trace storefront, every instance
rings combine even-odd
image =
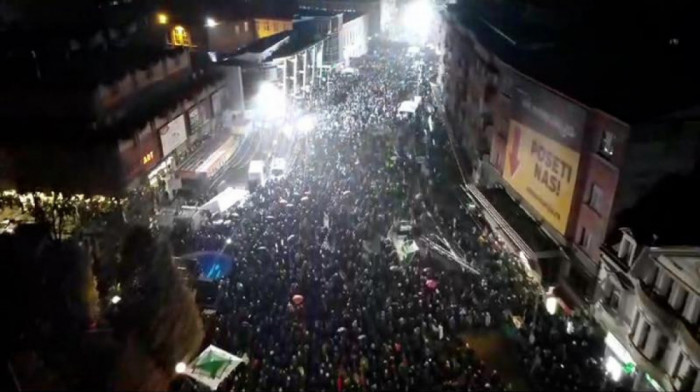
[[[183,163],[178,171],[179,175],[184,182],[196,183],[198,185],[205,183],[213,177],[233,155],[239,143],[239,138],[233,135],[223,139],[212,139],[204,145],[194,154]]]

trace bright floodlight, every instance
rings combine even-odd
[[[112,304],[116,304],[120,302],[121,301],[121,297],[117,295],[116,295],[112,297],[111,302]]]
[[[298,120],[297,124],[297,128],[300,132],[305,133],[312,131],[315,127],[315,119],[313,115],[307,114],[305,115],[304,115]]]
[[[622,375],[622,370],[623,372],[622,366],[616,358],[612,356],[609,356],[605,364],[606,371],[610,377],[613,381],[617,382],[621,379]]]
[[[558,305],[558,301],[556,297],[552,296],[546,298],[545,303],[545,307],[547,311],[550,315],[554,315],[556,312]]]
[[[207,16],[205,26],[210,28],[215,27],[219,24],[218,23],[214,18],[208,17]]]
[[[263,117],[270,118],[278,118],[284,116],[286,109],[286,101],[283,92],[273,84],[269,82],[263,82],[260,86],[257,97],[257,107],[259,112]]]
[[[414,0],[406,6],[402,18],[403,27],[405,32],[410,32],[411,40],[415,40],[416,43],[423,44],[426,42],[430,33],[435,20],[435,14],[430,2],[430,0]]]
[[[226,244],[231,244],[232,242],[231,238],[227,238],[226,240]]]
[[[180,362],[176,364],[175,368],[175,372],[179,374],[181,374],[185,372],[187,368],[186,364],[184,362]]]
[[[168,15],[164,13],[158,13],[157,16],[157,20],[159,24],[163,24],[163,25],[168,23]]]

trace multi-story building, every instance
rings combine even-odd
[[[293,31],[279,33],[260,40],[223,59],[221,64],[241,66],[244,95],[249,102],[256,95],[262,82],[271,82],[278,86],[284,95],[296,97],[309,92],[321,78],[321,74],[331,67],[367,53],[368,37],[368,19],[366,15],[350,13],[309,10],[302,10],[295,18]]]
[[[215,127],[214,119],[229,105],[227,79],[213,70],[193,67],[188,52],[182,49],[171,50],[148,47],[128,47],[120,49],[67,51],[62,54],[43,50],[39,56],[14,56],[4,66],[14,71],[4,76],[0,114],[7,124],[23,131],[3,134],[8,170],[1,173],[7,183],[13,184],[19,191],[48,190],[92,194],[117,195],[168,170],[173,172],[202,139],[208,139]]]
[[[450,7],[441,20],[445,43],[438,49],[444,60],[440,74],[446,115],[466,167],[478,184],[469,188],[494,222],[498,222],[501,238],[513,248],[568,305],[578,305],[592,298],[600,262],[600,247],[617,227],[618,214],[633,206],[669,174],[691,172],[697,160],[700,134],[693,112],[698,102],[690,93],[677,91],[674,87],[697,79],[684,49],[675,47],[675,42],[657,41],[634,44],[620,42],[601,32],[597,35],[569,21],[556,10],[504,9],[509,2],[497,3],[474,0]],[[658,80],[649,80],[649,74],[660,75]]]
[[[650,246],[638,243],[630,229],[622,229],[620,242],[610,247],[604,247],[601,254],[602,266],[598,277],[600,282],[593,314],[608,331],[606,359],[606,366],[614,378],[627,378],[634,390],[700,391],[700,379],[698,372],[700,365],[700,248],[692,247],[656,245]]]
[[[388,26],[395,11],[384,16],[382,14],[382,9],[391,10],[395,8],[395,3],[390,0],[351,1],[345,0],[298,0],[299,9],[303,11],[310,10],[314,10],[335,13],[351,13],[367,15],[368,21],[369,36],[379,35],[382,31],[382,26]],[[386,5],[382,6],[383,1],[387,1]],[[384,23],[381,22],[383,17],[385,18]]]

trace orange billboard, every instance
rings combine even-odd
[[[576,183],[580,154],[574,150],[516,121],[511,120],[509,130],[503,176],[507,183],[515,190],[552,226],[563,235],[566,230]]]

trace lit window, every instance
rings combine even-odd
[[[184,27],[180,26],[175,26],[172,31],[171,35],[172,39],[172,45],[177,46],[191,46],[191,40],[190,36],[188,32]]]
[[[602,213],[603,209],[603,190],[595,184],[592,184],[589,196],[589,206],[599,213]]]
[[[581,234],[579,240],[579,245],[585,249],[588,249],[590,245],[591,240],[590,235],[584,226],[581,229]]]
[[[249,26],[248,27],[248,22],[246,22],[248,21],[244,22],[244,31],[247,32],[248,32]]]
[[[608,131],[604,131],[602,136],[601,143],[599,149],[600,154],[607,158],[611,158],[614,153],[614,146],[615,136],[612,132]]]
[[[239,34],[240,33],[240,29],[238,24],[236,24],[235,27],[235,34]]]
[[[157,20],[159,24],[163,24],[163,25],[168,23],[168,15],[164,13],[160,13],[158,14],[157,15]]]

